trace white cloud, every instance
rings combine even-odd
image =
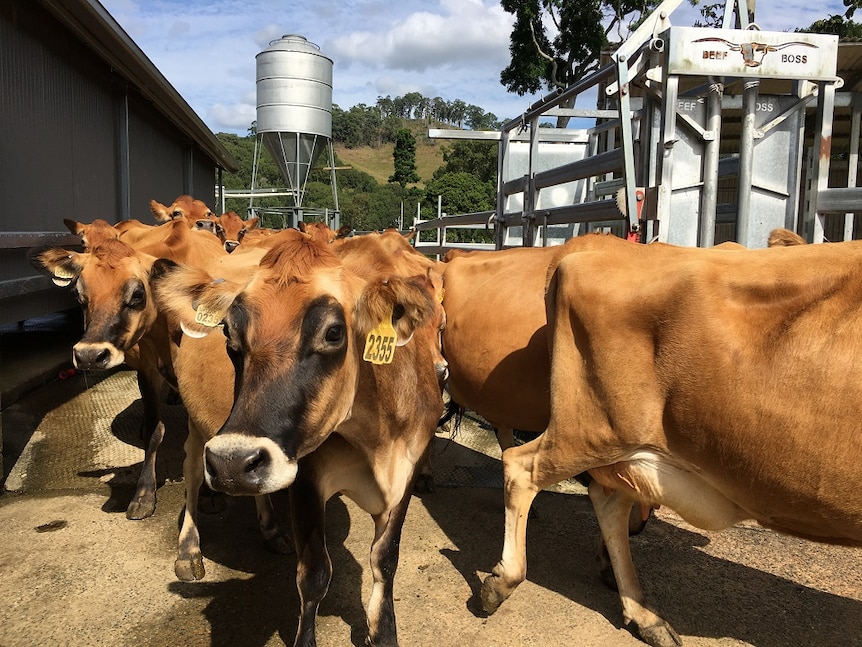
[[[331,54],[346,66],[359,63],[372,67],[413,71],[423,71],[436,67],[458,65],[474,65],[480,61],[505,61],[508,50],[508,41],[513,19],[496,4],[486,6],[479,0],[464,0],[458,3],[445,0],[441,4],[443,14],[421,11],[410,14],[380,31],[355,31],[326,41]]]
[[[510,62],[508,48],[513,16],[503,11],[498,0],[398,0],[319,0],[303,3],[286,3],[281,0],[100,0],[105,7],[211,129],[244,135],[255,114],[255,56],[283,34],[301,34],[321,47],[322,52],[334,60],[333,101],[346,110],[360,103],[373,106],[379,96],[399,96],[414,91],[451,101],[458,98],[503,118],[517,116],[539,97],[521,97],[506,92],[499,82],[500,71]],[[759,0],[757,10],[761,29],[775,31],[807,26],[815,20],[843,12],[842,0],[813,3],[807,0]],[[670,17],[674,25],[690,25],[700,14],[683,1]]]
[[[256,118],[256,107],[253,102],[228,105],[220,104],[215,104],[208,109],[206,116],[208,123],[220,126],[212,129],[217,131],[226,132],[236,132],[239,134],[245,135],[249,127]]]

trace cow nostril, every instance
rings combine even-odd
[[[94,362],[96,364],[107,364],[108,360],[110,356],[110,353],[108,349],[102,349],[96,356]]]
[[[211,451],[207,448],[205,451],[205,468],[206,472],[210,477],[214,478],[218,476],[218,471],[213,460]]]
[[[260,449],[256,449],[252,454],[247,457],[244,471],[248,474],[256,470],[266,462],[266,454]]]

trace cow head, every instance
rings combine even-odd
[[[203,201],[196,199],[189,195],[182,195],[177,197],[171,205],[166,206],[153,199],[150,203],[151,212],[156,220],[163,223],[173,220],[181,219],[185,220],[190,228],[194,227],[197,220],[214,217],[213,213]]]
[[[214,232],[219,238],[223,244],[225,250],[229,253],[233,252],[242,242],[247,233],[257,228],[259,224],[259,217],[253,217],[243,221],[235,212],[231,211],[223,214],[215,220]]]
[[[154,323],[157,313],[148,282],[149,272],[155,258],[138,253],[120,240],[110,239],[103,241],[84,254],[60,248],[53,248],[34,251],[30,256],[31,264],[49,274],[56,286],[72,288],[84,312],[85,331],[80,341],[73,346],[73,364],[82,370],[114,368],[125,360],[125,353],[134,346]]]
[[[318,447],[334,431],[351,417],[361,380],[373,383],[375,371],[383,372],[411,362],[407,349],[397,349],[390,343],[407,344],[417,328],[425,324],[434,311],[434,298],[420,281],[398,277],[367,281],[346,268],[328,245],[294,230],[282,232],[280,243],[267,252],[253,276],[242,282],[214,278],[202,271],[158,261],[154,269],[154,287],[160,307],[188,333],[199,335],[220,327],[226,339],[227,353],[234,365],[236,379],[234,404],[226,423],[205,446],[206,481],[212,488],[234,494],[264,494],[290,486],[296,475],[298,460]],[[389,358],[392,366],[372,365]]]
[[[120,231],[105,220],[101,219],[97,219],[88,224],[69,219],[63,219],[64,223],[71,233],[80,237],[85,248],[92,248],[107,240],[116,239],[120,238]]]

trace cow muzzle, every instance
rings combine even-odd
[[[297,469],[297,462],[286,455],[276,443],[269,439],[229,433],[215,436],[206,443],[204,448],[205,470],[204,474],[207,485],[212,489],[232,495],[256,495],[272,493],[290,486],[296,477]]]
[[[115,367],[123,363],[125,358],[124,353],[112,344],[102,343],[79,342],[73,346],[73,363],[76,368],[80,370],[101,370]]]

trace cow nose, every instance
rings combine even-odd
[[[258,447],[236,448],[229,452],[216,451],[208,446],[205,449],[205,470],[208,484],[214,489],[230,494],[255,494],[259,491],[262,475],[268,468],[270,461],[269,453],[264,448]]]
[[[83,370],[102,369],[107,368],[112,355],[109,347],[89,344],[82,346],[76,345],[73,349],[73,363],[79,369]]]
[[[239,245],[239,241],[234,241],[228,240],[230,241],[225,241],[224,246],[226,251],[229,253],[233,252]]]

